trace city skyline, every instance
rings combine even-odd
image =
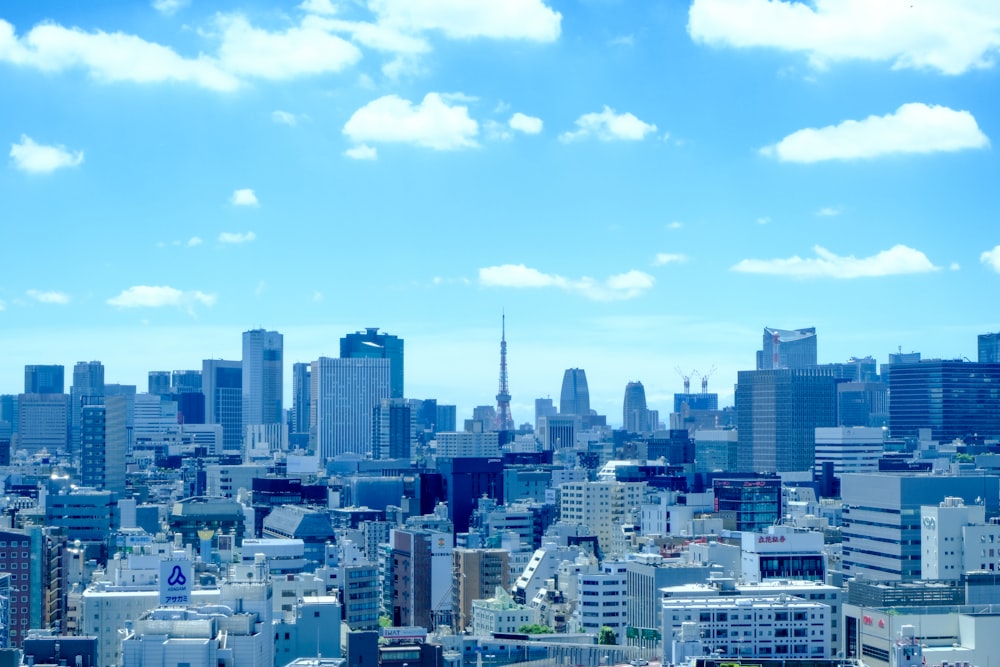
[[[101,360],[109,381],[147,387],[147,371],[198,368],[203,359],[240,359],[240,332],[263,327],[285,335],[284,404],[290,406],[291,364],[337,356],[339,337],[372,325],[406,340],[406,394],[459,406],[459,416],[496,401],[501,312],[506,312],[511,409],[515,424],[533,421],[534,398],[557,397],[565,368],[586,369],[593,409],[617,422],[626,383],[642,381],[649,406],[664,418],[683,382],[674,369],[717,369],[708,388],[729,406],[738,370],[753,370],[763,328],[816,327],[819,363],[914,350],[929,358],[976,358],[976,336],[1000,329],[989,310],[968,305],[1000,283],[1000,241],[995,222],[999,109],[995,103],[1000,8],[982,3],[813,3],[712,0],[647,2],[524,0],[502,4],[422,1],[237,3],[159,1],[83,7],[46,0],[0,9],[0,86],[8,103],[0,120],[2,226],[7,257],[0,279],[0,393],[19,393],[26,365]]]

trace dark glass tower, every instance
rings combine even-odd
[[[61,394],[65,392],[64,375],[64,365],[25,365],[25,385],[24,394]]]
[[[404,398],[404,341],[396,336],[378,332],[378,328],[369,327],[364,331],[345,335],[340,342],[340,358],[384,358],[390,360],[390,398]]]
[[[987,333],[978,336],[978,359],[979,363],[1000,363],[1000,333]]]
[[[815,453],[815,428],[837,425],[837,381],[829,368],[792,370],[739,371],[736,389],[736,404],[738,435],[738,469],[742,472],[769,472],[804,471],[813,469]]]
[[[560,396],[560,414],[585,416],[590,414],[590,408],[589,393],[585,371],[578,368],[572,368],[565,371]]]
[[[889,396],[889,426],[892,437],[916,437],[920,428],[930,428],[932,440],[947,441],[972,435],[990,438],[1000,435],[1000,363],[976,363],[959,360],[936,360],[891,364],[883,367]]]

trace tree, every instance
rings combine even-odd
[[[602,626],[598,635],[598,644],[603,645],[617,645],[617,635],[611,627],[607,626]]]
[[[554,632],[550,627],[540,624],[525,624],[518,628],[518,633],[529,634],[550,634]]]

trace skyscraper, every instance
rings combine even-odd
[[[171,378],[171,389],[173,394],[196,393],[201,392],[203,388],[202,383],[202,371],[198,370],[173,370]]]
[[[932,440],[949,441],[971,435],[977,435],[988,438],[1000,436],[1000,363],[978,363],[955,360],[932,359],[909,363],[895,363],[882,367],[888,388],[890,433],[895,438],[916,437],[920,428],[930,428]]]
[[[64,365],[25,365],[25,385],[24,394],[65,394],[64,373]]]
[[[817,352],[816,331],[815,327],[793,330],[785,330],[765,327],[763,334],[763,346],[758,356],[757,370],[798,369],[807,368],[817,365]]]
[[[736,404],[738,435],[738,470],[745,472],[778,472],[811,470],[814,464],[815,448],[815,428],[835,426],[837,418],[837,403],[836,380],[829,369],[788,369],[739,372],[735,398]]]
[[[560,394],[560,414],[585,416],[590,414],[590,408],[589,393],[585,371],[578,368],[572,368],[565,371]]]
[[[277,332],[258,329],[244,332],[242,342],[242,426],[282,423],[283,365],[283,335]]]
[[[404,398],[404,341],[396,336],[384,333],[380,334],[377,327],[371,328],[347,335],[340,340],[340,358],[344,359],[361,358],[381,358],[390,360],[390,398]]]
[[[202,382],[205,404],[205,424],[222,424],[223,432],[223,449],[230,453],[240,451],[243,439],[242,416],[242,363],[238,361],[208,359],[203,361]]]
[[[79,362],[74,366],[73,377],[73,384],[71,388],[70,420],[71,428],[71,451],[80,452],[80,430],[82,414],[82,407],[86,405],[98,405],[103,404],[104,390],[104,368],[101,362],[97,361]]]
[[[295,363],[293,367],[292,406],[291,425],[290,434],[308,434],[310,425],[310,391],[311,387],[310,374],[310,363]]]
[[[640,380],[626,384],[623,405],[623,429],[628,432],[635,433],[643,433],[651,430],[649,415],[644,388]]]
[[[346,452],[371,455],[373,451],[373,422],[375,407],[390,394],[391,360],[384,358],[320,358],[311,365],[311,420],[310,433],[315,435],[310,444],[324,460]]]
[[[171,383],[172,377],[170,371],[149,371],[148,376],[148,393],[162,396],[171,394]]]
[[[387,398],[381,400],[374,410],[373,457],[379,459],[409,459],[411,454],[411,443],[413,439],[413,424],[411,408],[406,399]]]
[[[979,363],[1000,363],[1000,333],[987,333],[978,336],[978,359]]]

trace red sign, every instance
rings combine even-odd
[[[870,616],[866,615],[862,617],[862,620],[865,625],[871,625],[873,622],[873,618]]]
[[[786,540],[785,536],[760,535],[758,539],[758,543],[784,543]]]

